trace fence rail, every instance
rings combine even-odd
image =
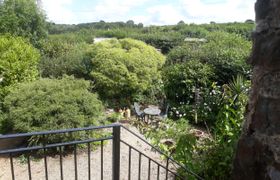
[[[162,169],[165,173],[164,179],[187,179],[183,177],[175,171],[170,168],[170,164],[174,164],[182,170],[197,179],[203,179],[184,166],[177,162],[171,157],[159,150],[137,134],[125,127],[119,124],[112,124],[112,125],[70,129],[39,132],[26,133],[6,135],[1,135],[0,140],[12,140],[16,138],[29,138],[38,136],[46,138],[52,135],[63,134],[69,134],[77,132],[85,131],[85,132],[101,130],[106,131],[106,137],[97,138],[89,137],[84,139],[48,144],[50,143],[44,143],[40,145],[10,148],[6,148],[0,147],[0,155],[4,155],[9,156],[10,170],[11,170],[10,179],[14,180],[16,179],[15,172],[14,158],[22,154],[26,156],[28,176],[29,180],[31,180],[34,176],[31,166],[31,156],[35,154],[39,151],[41,151],[41,156],[44,163],[44,176],[46,180],[48,180],[50,175],[49,173],[48,158],[50,155],[47,150],[54,149],[59,157],[59,172],[61,180],[65,179],[63,156],[63,148],[72,146],[71,151],[73,155],[74,175],[74,179],[85,179],[85,177],[79,177],[79,172],[77,162],[78,152],[77,154],[78,145],[84,145],[83,151],[87,154],[87,179],[92,180],[92,164],[91,159],[92,153],[91,143],[100,143],[100,178],[94,176],[94,179],[104,179],[104,143],[108,141],[112,141],[112,180],[120,180],[120,173],[122,168],[120,163],[121,159],[121,145],[128,146],[128,160],[127,179],[132,179],[132,152],[138,153],[138,180],[142,179],[142,170],[141,166],[145,158],[148,164],[147,173],[148,171],[148,180],[150,180],[152,173],[156,175],[156,179],[160,179],[160,172]],[[166,163],[164,164],[158,162],[125,141],[121,137],[121,130],[127,131],[149,146],[158,153],[166,158]],[[156,172],[152,172],[152,165],[156,165]],[[135,180],[134,174],[133,176]]]

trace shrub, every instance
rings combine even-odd
[[[240,74],[248,78],[250,71],[250,67],[246,64],[246,60],[249,56],[251,45],[251,43],[243,38],[239,35],[222,32],[213,32],[208,34],[206,38],[209,42],[202,46],[200,56],[200,60],[205,63],[213,65],[216,76],[216,80],[219,85],[228,84],[232,78]]]
[[[27,42],[22,38],[18,37],[13,37],[9,35],[4,36],[0,36],[0,77],[3,78],[0,84],[1,90],[1,94],[4,95],[7,93],[7,87],[11,86],[18,83],[23,82],[35,80],[38,75],[37,67],[40,55],[38,51],[34,48],[33,48],[31,44]]]
[[[129,39],[125,39],[119,40],[113,39],[111,40],[102,42],[94,45],[91,55],[92,55],[92,66],[93,68],[91,74],[95,84],[95,88],[103,99],[112,102],[114,100],[118,103],[125,103],[126,105],[130,102],[137,96],[144,93],[152,87],[156,82],[161,81],[160,70],[165,60],[163,55],[162,55],[153,48],[140,41]]]
[[[84,127],[94,125],[99,125],[104,122],[99,120],[102,116],[103,108],[101,101],[99,101],[97,95],[89,92],[90,83],[84,80],[76,80],[72,77],[65,77],[61,79],[42,79],[29,83],[23,83],[13,90],[9,95],[5,97],[3,104],[4,108],[2,114],[2,132],[7,133],[19,133],[36,131],[40,131],[62,129]],[[55,142],[61,139],[56,136],[49,136],[48,142]],[[39,139],[32,140],[33,142],[40,143],[40,136]],[[65,138],[70,138],[72,137],[65,136]]]
[[[150,126],[142,127],[146,137],[150,139],[151,143],[173,158],[178,162],[186,166],[185,167],[194,172],[200,171],[202,167],[200,163],[193,160],[196,159],[198,155],[197,150],[197,144],[199,144],[199,140],[194,134],[194,133],[191,129],[191,127],[186,119],[181,118],[175,121],[174,120],[166,119],[164,123],[160,123],[157,127]],[[179,169],[178,172],[184,177],[188,177],[188,179],[194,179],[193,175],[188,174],[183,170]]]
[[[43,51],[43,56],[39,64],[40,73],[42,77],[62,77],[64,74],[69,75],[73,75],[78,78],[89,79],[89,75],[91,70],[91,58],[89,54],[90,50],[90,46],[84,43],[76,44],[72,44],[65,42],[59,42],[51,40],[44,44]]]
[[[240,36],[240,35],[223,32],[212,32],[207,34],[206,38],[207,42],[199,43],[200,42],[192,43],[187,43],[183,45],[173,48],[169,53],[167,57],[167,61],[166,65],[171,65],[181,63],[194,59],[198,60],[202,63],[212,65],[213,69],[216,76],[214,80],[219,85],[227,84],[234,77],[240,74],[248,78],[250,73],[250,67],[246,64],[246,60],[249,56],[251,45],[251,43]]]
[[[213,130],[214,134],[214,139],[206,144],[205,144],[203,152],[201,156],[204,166],[204,168],[201,172],[206,179],[227,179],[231,174],[233,158],[236,149],[237,141],[240,135],[243,123],[244,117],[245,107],[247,103],[248,95],[248,91],[249,83],[241,76],[237,76],[230,84],[225,86],[223,96],[223,100],[218,113],[216,122],[215,127]]]
[[[200,48],[202,47],[201,43],[197,42],[198,43],[187,44],[180,46],[178,46],[174,48],[169,52],[167,56],[167,60],[166,65],[170,65],[187,62],[188,61],[194,59],[199,59],[199,56],[201,52]]]
[[[216,87],[212,83],[211,78],[213,79],[214,75],[212,67],[206,64],[203,64],[196,60],[191,60],[181,64],[177,64],[172,66],[166,67],[163,72],[164,87],[167,99],[171,103],[172,107],[172,111],[171,116],[176,118],[183,117],[187,118],[190,122],[208,120],[204,115],[204,113],[198,113],[193,111],[198,108],[198,105],[205,106],[201,108],[206,110],[205,104],[206,100],[212,90],[216,90]],[[212,106],[209,111],[207,116],[211,115]],[[196,113],[199,117],[195,117]]]
[[[158,49],[160,49],[163,54],[167,54],[171,49],[182,44],[184,41],[185,36],[184,36],[177,32],[169,32],[167,33],[156,30],[156,32],[151,32],[143,34],[139,34],[132,36],[133,38],[138,39],[145,42],[150,45],[157,48]]]

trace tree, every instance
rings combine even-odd
[[[124,39],[120,40],[114,39],[113,40],[105,41],[95,44],[92,53],[92,66],[93,68],[91,74],[95,84],[95,88],[103,99],[108,100],[113,99],[119,102],[121,99],[125,99],[127,104],[129,102],[138,95],[143,93],[150,88],[161,79],[159,71],[164,63],[165,59],[156,49],[143,43],[143,42],[131,39]]]
[[[182,20],[178,22],[177,25],[185,25],[185,22]]]
[[[248,19],[244,22],[250,24],[254,24],[255,23],[254,20]]]
[[[5,0],[0,6],[0,33],[9,33],[16,36],[21,36],[26,38],[30,40],[34,45],[38,45],[39,40],[46,37],[47,33],[46,19],[44,14],[43,14],[42,10],[37,7],[35,0]]]
[[[6,92],[6,88],[15,84],[22,82],[35,80],[38,75],[37,65],[39,60],[40,55],[38,51],[22,38],[18,37],[14,37],[8,35],[4,36],[0,36],[0,75],[3,80],[0,84],[2,96]]]
[[[138,25],[138,28],[143,28],[144,27],[143,23],[138,23],[137,27]]]
[[[125,23],[130,27],[133,27],[134,25],[134,21],[133,20],[129,20]]]

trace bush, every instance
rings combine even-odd
[[[114,39],[95,44],[91,54],[93,58],[92,63],[93,68],[91,74],[95,84],[95,88],[103,99],[111,102],[112,104],[115,100],[115,103],[120,104],[124,103],[125,106],[138,96],[145,93],[147,91],[156,83],[161,81],[160,70],[165,60],[163,55],[162,55],[153,48],[140,41],[129,39],[118,40]]]
[[[167,54],[171,49],[182,44],[184,41],[185,36],[184,36],[177,32],[172,32],[164,33],[166,32],[161,32],[157,30],[156,32],[151,32],[143,34],[139,34],[132,36],[133,38],[138,39],[158,49],[160,49],[163,54]]]
[[[202,162],[200,162],[204,164],[204,169],[200,171],[206,179],[227,179],[231,174],[232,167],[233,157],[235,153],[237,142],[240,135],[243,123],[244,117],[245,107],[247,103],[248,97],[248,90],[249,84],[242,76],[238,76],[228,85],[224,86],[223,100],[220,107],[217,117],[217,121],[213,130],[214,134],[214,139],[206,144],[202,148],[204,149],[201,154]]]
[[[214,76],[212,67],[206,64],[203,64],[196,60],[191,60],[181,64],[177,64],[172,66],[166,67],[163,72],[163,77],[165,93],[168,100],[172,104],[172,109],[171,117],[179,118],[183,117],[187,118],[190,122],[198,121],[203,122],[203,120],[210,120],[206,118],[208,118],[211,114],[212,107],[210,107],[210,111],[206,113],[208,117],[204,117],[204,113],[197,113],[193,110],[198,109],[199,105],[203,106],[202,109],[206,109],[205,103],[211,91],[216,89],[215,85],[211,83]],[[195,116],[198,115],[198,117]]]
[[[182,63],[189,61],[189,60],[198,59],[200,58],[201,48],[202,44],[199,42],[195,43],[187,44],[180,46],[178,46],[174,48],[169,52],[167,56],[167,60],[166,64],[167,66],[175,64]]]
[[[1,90],[1,95],[5,95],[7,92],[7,87],[14,85],[18,83],[23,82],[35,80],[38,75],[37,67],[40,55],[38,51],[34,48],[33,48],[31,44],[27,42],[22,38],[18,37],[13,37],[9,35],[4,36],[0,36],[0,77],[3,78],[0,84]]]
[[[64,42],[59,42],[51,40],[45,43],[44,42],[43,52],[43,56],[40,62],[39,66],[40,72],[42,77],[57,77],[55,78],[62,77],[64,74],[69,75],[73,75],[78,78],[89,79],[91,68],[92,70],[91,63],[91,58],[89,54],[90,50],[90,46],[84,43],[76,44],[72,44]]]
[[[98,120],[102,117],[103,107],[102,103],[98,99],[97,95],[89,92],[90,84],[84,80],[76,80],[72,77],[66,77],[61,79],[42,79],[29,83],[23,83],[13,90],[9,95],[5,97],[3,104],[2,117],[3,119],[1,125],[3,133],[22,133],[27,132],[51,130],[73,128],[90,126],[95,125],[99,125],[104,122]],[[59,141],[59,138],[50,136],[48,140],[51,142]],[[37,138],[35,142],[39,143]]]
[[[169,53],[167,57],[167,61],[166,65],[171,65],[175,64],[184,63],[190,60],[194,59],[198,60],[204,64],[208,64],[212,66],[216,76],[213,80],[218,83],[218,85],[228,84],[230,80],[240,74],[248,78],[250,74],[250,67],[246,64],[246,60],[249,56],[251,45],[251,43],[240,36],[240,35],[223,32],[212,32],[207,34],[206,38],[207,42],[201,43],[187,43],[184,45],[178,46],[172,49]]]
[[[209,42],[202,46],[200,56],[200,60],[205,63],[213,65],[215,72],[216,76],[216,80],[219,85],[228,84],[232,78],[240,74],[248,78],[250,71],[250,67],[246,64],[246,60],[249,56],[250,51],[251,47],[251,43],[243,38],[239,35],[222,32],[213,32],[208,34],[206,38]]]

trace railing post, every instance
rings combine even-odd
[[[113,178],[111,179],[115,180],[119,180],[120,178],[120,126],[114,126],[113,129],[113,143],[112,160],[113,164],[112,168],[113,174],[112,172]]]

